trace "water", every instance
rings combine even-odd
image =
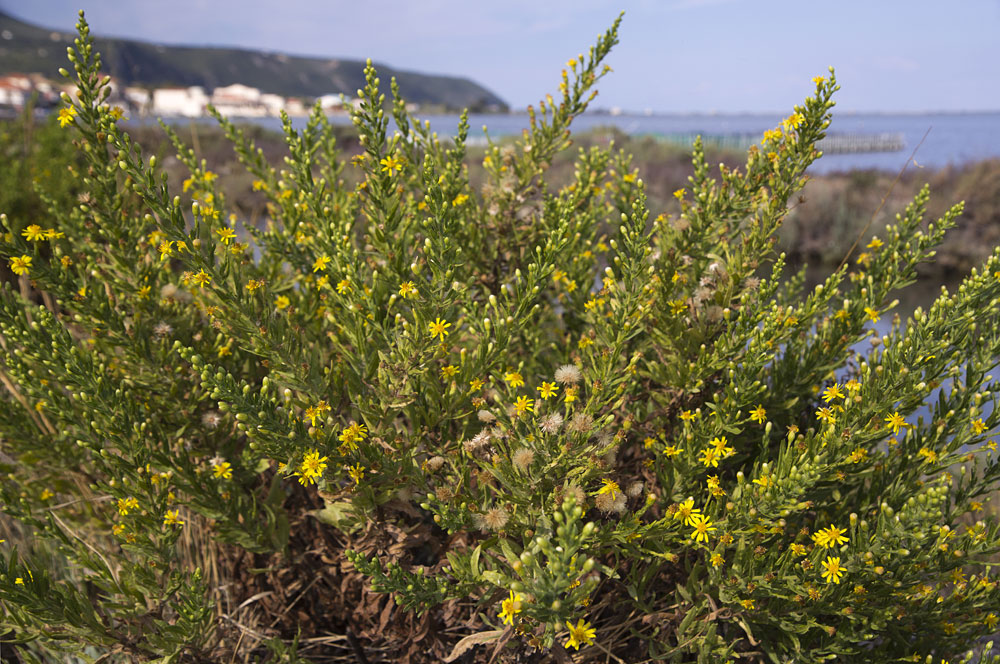
[[[827,154],[811,167],[811,172],[822,173],[871,168],[897,172],[930,129],[909,167],[934,169],[963,165],[980,160],[1000,158],[1000,113],[872,114],[837,113],[835,109],[829,133],[902,134],[905,144],[902,151],[882,153]],[[573,131],[579,132],[600,127],[614,127],[634,136],[657,134],[702,134],[707,136],[758,135],[779,125],[782,115],[750,114],[609,115],[588,112],[574,120]],[[519,136],[528,125],[527,116],[522,114],[505,115],[469,115],[470,139],[480,140],[484,137],[482,126],[487,125],[491,137]],[[417,116],[430,122],[432,130],[443,136],[455,135],[459,115]],[[280,131],[280,121],[275,118],[253,118],[243,120]],[[331,123],[341,125],[351,124],[348,116],[332,116]],[[304,126],[305,118],[294,118],[294,127]]]

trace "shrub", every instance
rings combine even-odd
[[[843,266],[807,293],[801,276],[787,278],[771,243],[829,122],[835,77],[816,77],[814,93],[747,155],[746,167],[711,171],[696,143],[690,185],[676,192],[680,215],[655,215],[627,155],[599,145],[578,153],[573,182],[554,191],[545,182],[552,155],[571,146],[569,123],[586,108],[617,35],[618,22],[563,72],[559,96],[539,103],[521,142],[486,150],[482,191],[469,188],[465,162],[466,117],[449,144],[409,117],[393,83],[388,103],[370,64],[354,120],[364,152],[345,164],[318,108],[301,132],[284,119],[289,153],[284,170],[275,171],[235,125],[218,118],[270,209],[265,228],[241,227],[203,163],[173,137],[190,177],[176,194],[122,128],[82,14],[70,55],[80,92],[59,113],[86,163],[79,177],[86,196],[39,219],[6,217],[0,252],[17,282],[0,296],[2,496],[8,539],[0,579],[3,625],[24,661],[52,661],[60,650],[102,661],[302,661],[306,654],[347,657],[334,636],[242,625],[240,611],[271,594],[283,599],[274,622],[311,619],[298,602],[316,582],[296,576],[309,555],[369,580],[356,616],[335,616],[358,660],[387,625],[411,619],[374,599],[382,592],[421,621],[419,638],[393,655],[417,660],[518,658],[635,661],[918,661],[959,656],[996,630],[998,522],[986,504],[1000,476],[992,431],[999,421],[990,371],[1000,350],[1000,253],[996,252],[960,286],[878,338],[872,328],[959,217],[961,205],[925,226],[926,188],[865,251],[854,272]],[[246,552],[229,585],[216,586],[220,556]],[[381,613],[366,642],[351,632],[351,623]],[[251,594],[260,574],[270,575],[271,590]],[[345,185],[345,169],[355,169],[357,186]]]

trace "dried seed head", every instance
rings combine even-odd
[[[574,384],[578,382],[582,379],[582,372],[576,365],[568,364],[558,368],[555,373],[555,381],[564,384]]]
[[[554,412],[547,415],[542,418],[539,425],[542,431],[549,434],[553,434],[559,431],[564,421],[563,417],[559,412]]]
[[[525,448],[519,448],[512,456],[512,463],[521,470],[526,471],[531,465],[534,460],[535,455],[532,450]]]

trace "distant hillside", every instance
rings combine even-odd
[[[104,70],[128,85],[159,87],[174,86],[202,86],[210,91],[215,87],[240,83],[282,96],[315,97],[331,93],[342,93],[352,96],[363,84],[363,61],[328,59],[294,56],[241,49],[223,48],[165,46],[145,42],[97,37],[95,41],[102,58]],[[40,73],[56,80],[58,67],[67,67],[66,50],[76,35],[33,26],[0,11],[0,73]],[[468,108],[472,110],[507,110],[507,104],[495,94],[470,79],[407,72],[376,64],[381,79],[386,83],[396,75],[402,96],[409,102],[441,105],[453,109]]]

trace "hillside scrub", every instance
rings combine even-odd
[[[1000,422],[991,372],[1000,354],[1000,250],[995,250],[955,288],[904,321],[894,313],[894,295],[931,259],[963,209],[959,202],[929,223],[926,186],[875,236],[861,239],[867,259],[844,264],[810,290],[773,247],[829,122],[837,86],[833,70],[813,80],[811,94],[736,164],[710,169],[700,142],[692,146],[692,175],[658,205],[630,154],[610,145],[577,146],[570,178],[557,182],[550,171],[571,145],[570,125],[595,96],[622,18],[562,72],[558,95],[539,102],[520,141],[486,148],[473,186],[464,115],[455,141],[444,144],[410,116],[392,81],[387,113],[382,83],[370,65],[353,120],[361,150],[348,157],[318,107],[302,131],[285,119],[286,158],[277,168],[241,129],[218,116],[252,190],[266,199],[262,225],[234,206],[217,173],[170,129],[165,129],[186,175],[178,182],[124,130],[82,13],[70,59],[80,95],[64,98],[57,122],[78,149],[67,165],[78,189],[51,196],[37,183],[44,209],[0,215],[0,506],[0,631],[22,662],[160,662],[652,662],[997,661],[987,640],[1000,622],[1000,587],[995,574],[1000,532],[990,500],[1000,479],[994,432]],[[892,317],[891,332],[877,339],[872,323]]]

